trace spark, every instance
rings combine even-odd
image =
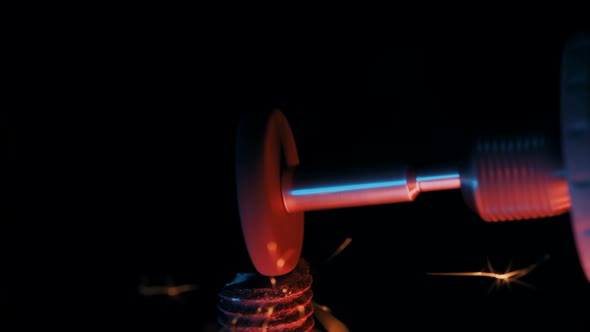
[[[274,306],[272,306],[268,308],[267,314],[267,318],[264,322],[262,326],[262,332],[267,332],[271,316],[272,316],[274,310]]]
[[[146,296],[165,295],[169,297],[175,297],[181,294],[199,289],[199,285],[194,284],[174,285],[174,282],[169,280],[166,285],[162,286],[147,286],[144,284],[139,285],[138,291],[142,296]]]
[[[315,303],[313,300],[310,300],[313,308],[308,311],[305,305],[297,305],[292,309],[296,309],[300,318],[309,315],[313,315],[321,325],[321,330],[317,327],[312,329],[313,332],[318,332],[322,331],[331,332],[351,332],[343,322],[336,318],[329,307]],[[264,315],[264,321],[257,328],[264,332],[270,331],[271,318],[279,313],[274,313],[275,307],[272,306],[267,308],[259,307],[255,310],[257,315]],[[293,254],[293,250],[287,250],[283,255],[279,256],[278,247],[275,242],[270,242],[266,244],[267,251],[276,258],[276,263],[277,267],[282,268],[286,263],[286,258],[288,258]],[[339,246],[323,263],[332,260],[351,244],[352,239],[348,236]],[[273,290],[277,288],[277,279],[274,277],[269,277],[269,282]],[[280,290],[286,297],[294,293],[287,287],[281,287]],[[256,274],[239,274],[239,280],[242,281]],[[236,280],[226,285],[237,283]],[[234,326],[237,321],[230,321]]]
[[[325,263],[333,259],[339,254],[351,243],[352,239],[349,237],[344,240],[344,241],[336,250],[333,254],[328,257],[324,262]]]
[[[312,302],[314,309],[314,317],[318,319],[318,320],[322,325],[326,331],[331,332],[351,332],[344,323],[336,318],[331,312],[329,308],[323,305],[320,305],[313,301]]]
[[[301,317],[304,313],[305,315],[305,306],[301,305],[299,305],[298,304],[297,309]]]
[[[347,326],[341,321],[335,317],[330,308],[324,305],[321,305],[312,300],[313,312],[314,316],[324,329],[325,331],[330,332],[350,332]],[[343,242],[328,258],[323,261],[323,265],[324,264],[330,261],[340,254],[343,250],[349,246],[353,238],[347,237]],[[315,328],[311,331],[316,332],[320,332]]]
[[[170,297],[174,297],[184,293],[198,289],[198,285],[194,285],[186,284],[188,285],[168,286],[139,286],[139,293],[144,296],[165,295]]]
[[[461,272],[435,272],[427,273],[428,275],[437,276],[446,276],[469,277],[485,277],[495,279],[490,291],[494,288],[499,288],[503,286],[509,287],[512,282],[527,287],[531,288],[531,285],[520,280],[523,277],[527,275],[540,265],[544,261],[550,257],[547,254],[542,261],[530,265],[524,268],[511,270],[511,264],[509,264],[505,272],[499,273],[494,270],[489,259],[487,261],[487,271]]]

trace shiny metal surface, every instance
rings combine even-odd
[[[323,170],[300,167],[293,137],[286,119],[280,111],[274,111],[267,119],[257,118],[242,125],[238,141],[237,167],[238,191],[241,217],[249,253],[259,272],[266,275],[280,275],[290,272],[296,264],[300,254],[303,240],[303,212],[308,211],[405,202],[413,201],[420,192],[461,189],[468,204],[486,221],[491,222],[551,217],[571,212],[573,228],[581,263],[590,282],[590,35],[586,33],[573,37],[564,50],[562,69],[561,96],[562,155],[558,145],[543,136],[502,137],[479,141],[475,144],[467,163],[455,168],[448,168],[433,166],[429,169],[416,171],[407,165],[393,165],[346,171],[333,169]],[[281,164],[281,156],[286,160]]]
[[[284,173],[282,189],[283,197],[287,211],[291,212],[373,205],[400,202],[405,202],[413,200],[419,192],[415,177],[405,166],[381,170],[364,170],[348,174],[336,171],[330,172],[324,172],[297,170],[292,169]]]
[[[242,117],[237,138],[236,174],[240,221],[249,256],[258,272],[267,276],[283,275],[293,270],[297,264],[302,250],[304,213],[289,213],[285,210],[282,200],[280,181],[283,165],[294,168],[299,162],[296,146],[289,124],[281,111],[273,111],[268,113]]]
[[[564,50],[562,61],[561,84],[561,103],[562,151],[572,203],[570,214],[575,241],[581,265],[589,282],[590,280],[590,32],[576,34],[568,42]]]
[[[549,140],[541,136],[525,136],[520,138],[508,138],[488,139],[477,142],[474,146],[470,161],[462,175],[462,190],[469,205],[478,213],[483,220],[493,222],[550,217],[566,213],[571,205],[566,180],[561,169],[561,163],[558,157],[558,151],[554,148]]]
[[[456,189],[461,185],[458,171],[443,169],[439,170],[423,171],[418,175],[406,165],[392,165],[384,168],[359,169],[346,172],[335,170],[324,170],[288,169],[283,173],[282,189],[283,197],[287,211],[292,212],[318,210],[406,202],[413,201],[421,191],[430,191]]]

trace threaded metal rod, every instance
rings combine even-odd
[[[551,217],[567,212],[570,207],[570,201],[567,182],[564,176],[558,156],[549,140],[542,137],[531,136],[518,138],[504,138],[483,140],[476,143],[468,170],[462,176],[462,188],[470,205],[475,209],[484,221],[507,221]]]

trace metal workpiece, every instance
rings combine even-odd
[[[470,158],[462,173],[461,182],[461,188],[465,199],[469,206],[476,211],[483,220],[492,222],[551,217],[566,213],[570,207],[570,200],[567,183],[559,156],[559,151],[551,141],[543,136],[535,135],[512,138],[503,137],[484,139],[475,142]]]
[[[576,246],[586,277],[590,282],[590,32],[574,34],[567,42],[563,53],[561,67],[560,113],[561,119],[561,148],[572,206],[570,213]]]
[[[590,281],[590,33],[574,35],[567,43],[562,58],[561,88],[560,92],[561,142],[557,142],[544,134],[490,137],[474,141],[469,155],[455,167],[432,164],[416,170],[412,165],[398,164],[371,166],[353,169],[319,169],[309,165],[300,166],[294,136],[285,115],[278,110],[243,117],[239,127],[236,160],[237,191],[241,222],[250,257],[260,274],[271,276],[285,275],[296,266],[302,249],[304,217],[306,211],[411,202],[422,192],[460,189],[467,204],[485,221],[492,222],[553,217],[569,212],[580,261],[588,280]]]
[[[330,169],[319,170],[302,167],[285,169],[282,179],[282,192],[286,210],[290,212],[306,211],[397,203],[413,201],[420,192],[456,189],[460,187],[460,178],[458,170],[442,169],[417,172],[407,165],[398,164],[379,168],[352,169],[347,171]]]
[[[288,212],[292,212],[374,205],[412,201],[419,192],[419,187],[414,174],[405,166],[400,166],[379,170],[359,170],[347,172],[325,170],[324,172],[302,170],[290,168],[283,174],[282,189],[283,199]]]

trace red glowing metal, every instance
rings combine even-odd
[[[294,301],[293,298],[270,298],[260,299],[256,301],[248,301],[240,300],[242,312],[236,312],[220,309],[219,310],[224,317],[222,321],[224,331],[265,331],[271,332],[276,331],[310,331],[314,328],[312,300],[312,296],[306,296],[304,300],[300,301]],[[247,312],[255,308],[256,312]]]
[[[479,141],[472,154],[470,169],[462,175],[464,191],[482,219],[493,222],[552,217],[566,213],[571,206],[567,181],[560,172],[561,166],[558,156],[557,148],[546,138],[539,136],[531,136],[523,138],[507,138]]]
[[[281,192],[281,176],[283,167],[296,167],[299,163],[296,145],[289,124],[281,111],[274,111],[269,114],[243,116],[238,132],[236,162],[236,175],[239,210],[242,229],[250,258],[259,273],[266,276],[279,276],[288,273],[294,269],[300,257],[303,243],[303,229],[304,217],[303,213],[288,213],[285,208]]]
[[[309,267],[306,262],[301,261],[293,271],[283,276],[277,278],[264,276],[257,273],[239,275],[233,282],[226,285],[218,295],[219,302],[218,307],[219,314],[218,319],[223,331],[261,331],[272,332],[276,331],[287,332],[307,332],[313,330],[315,323],[314,318],[313,293],[311,288],[312,278],[309,272]]]
[[[416,172],[405,165],[390,165],[382,169],[356,170],[351,174],[344,174],[332,169],[324,173],[297,168],[299,163],[295,142],[286,118],[280,111],[245,116],[238,130],[237,159],[237,179],[239,210],[246,244],[251,260],[259,273],[268,276],[281,276],[293,270],[301,253],[303,238],[303,212],[308,211],[413,201],[421,191],[461,189],[467,201],[483,220],[493,222],[553,217],[569,212],[580,261],[589,282],[590,278],[590,181],[590,91],[590,33],[580,33],[569,40],[563,54],[561,80],[561,107],[562,154],[544,137],[524,137],[483,142],[473,151],[468,164],[449,170],[438,169]]]

